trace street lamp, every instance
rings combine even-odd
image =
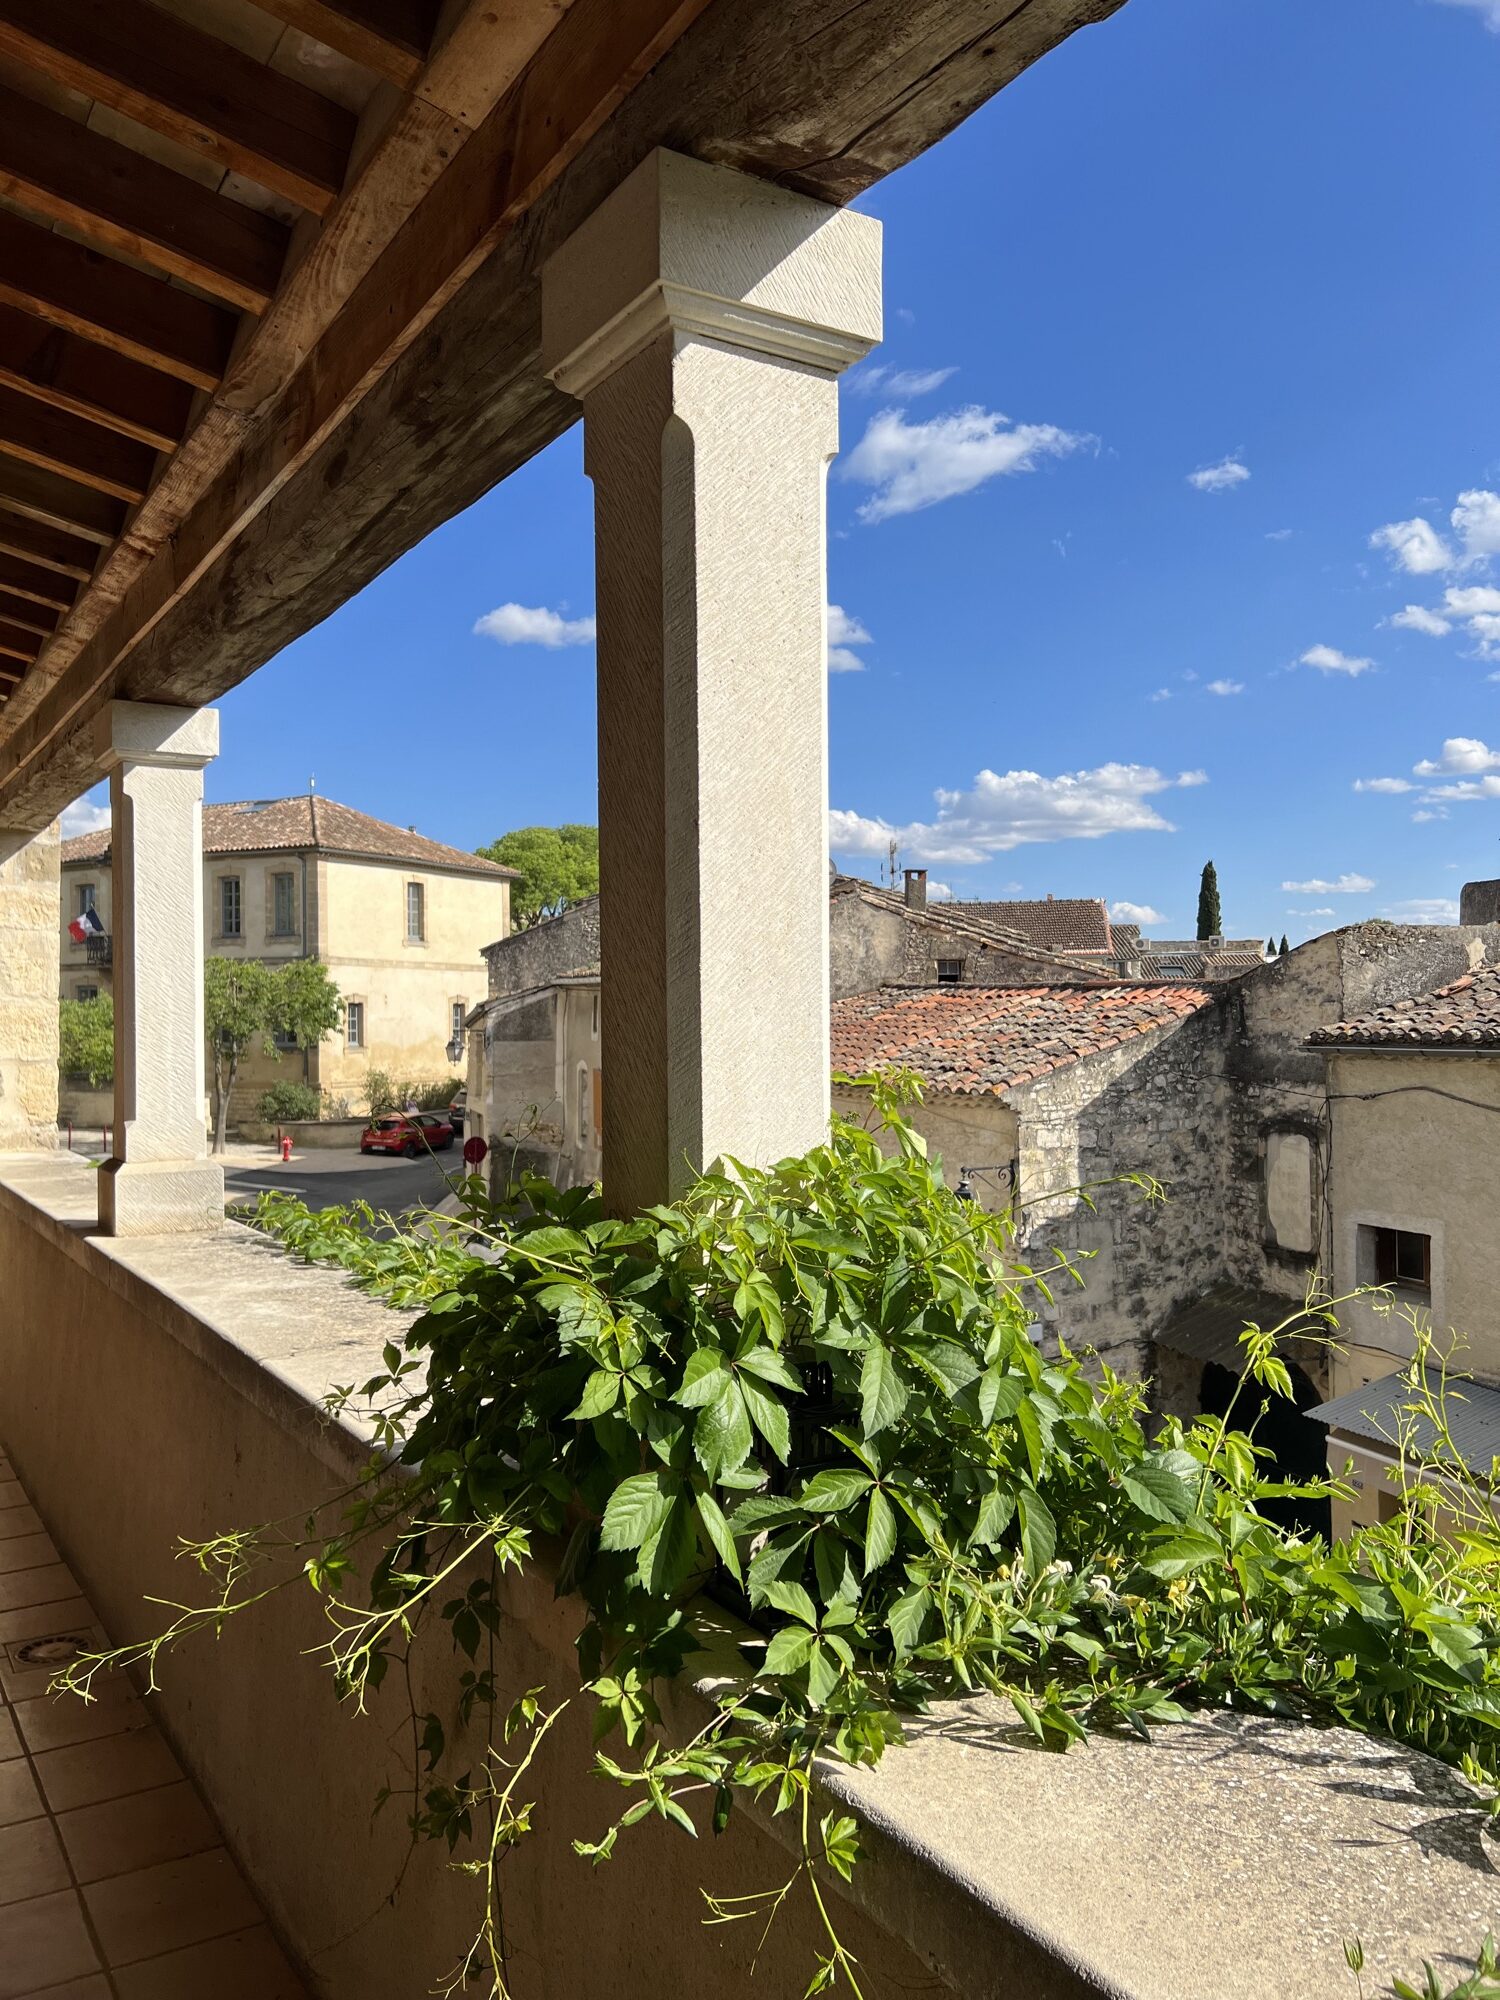
[[[446,1046],[445,1052],[451,1065],[457,1067],[463,1058],[465,1050],[465,1038],[461,1031],[454,1034]]]

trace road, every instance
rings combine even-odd
[[[274,1187],[295,1195],[316,1211],[365,1199],[375,1208],[393,1213],[436,1205],[449,1191],[448,1176],[459,1177],[466,1171],[458,1145],[434,1157],[425,1156],[415,1161],[380,1155],[362,1156],[355,1150],[307,1150],[283,1165],[273,1148],[231,1143],[224,1158],[227,1201],[235,1205],[252,1204],[261,1192]],[[90,1140],[78,1134],[73,1150],[86,1157],[98,1159],[103,1148],[97,1137]]]

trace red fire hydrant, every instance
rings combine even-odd
[[[292,1139],[290,1135],[283,1135],[280,1142],[280,1154],[283,1162],[289,1162],[292,1152]]]

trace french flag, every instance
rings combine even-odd
[[[104,926],[93,907],[83,911],[71,921],[68,927],[70,936],[76,943],[85,943],[90,937],[104,935]]]

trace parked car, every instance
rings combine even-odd
[[[465,1086],[460,1088],[448,1108],[448,1116],[457,1136],[462,1136],[465,1129],[467,1102],[467,1092]]]
[[[372,1120],[361,1135],[360,1148],[362,1154],[384,1153],[399,1154],[414,1160],[427,1151],[438,1150],[453,1143],[453,1128],[446,1119],[438,1114],[391,1114]]]

